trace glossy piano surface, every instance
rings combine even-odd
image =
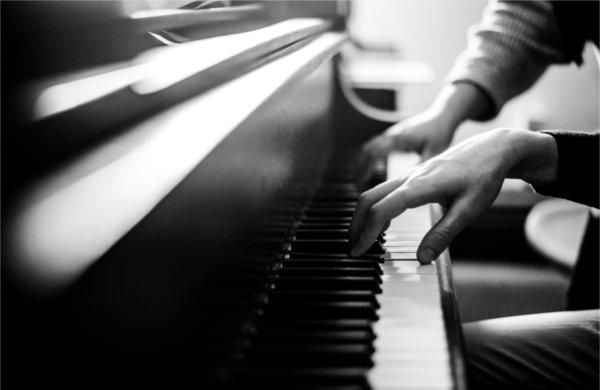
[[[104,127],[113,120],[88,114],[108,115],[105,96],[65,110],[60,137],[90,129],[95,136],[56,141],[63,146],[32,160],[35,138],[10,137],[3,144],[3,192],[2,333],[2,384],[9,388],[197,387],[202,388],[414,388],[420,372],[431,373],[425,383],[437,388],[463,388],[451,349],[461,345],[441,304],[446,298],[440,291],[440,266],[415,267],[414,245],[430,221],[426,208],[392,225],[391,230],[361,258],[348,258],[347,229],[359,191],[353,184],[353,163],[359,143],[387,125],[364,117],[353,111],[340,92],[336,64],[345,36],[336,17],[313,21],[317,28],[299,33],[295,27],[273,46],[270,55],[238,57],[224,69],[237,69],[208,88],[201,70],[158,93],[169,102],[152,112],[157,95],[132,94],[131,84],[126,86],[126,102],[134,102],[145,115],[129,117],[119,94],[112,96],[111,107],[123,108],[115,127]],[[4,122],[11,132],[52,130],[55,126],[12,119]],[[339,8],[328,6],[315,11],[320,17]],[[402,344],[412,329],[410,339],[419,346]],[[91,125],[78,121],[84,112]],[[29,161],[22,174],[18,163]]]

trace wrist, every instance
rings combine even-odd
[[[558,149],[554,137],[548,134],[525,130],[509,130],[510,146],[509,153],[511,153],[513,162],[511,168],[508,173],[508,177],[521,179],[533,185],[549,185],[558,179]]]
[[[432,109],[438,112],[440,117],[448,123],[449,127],[454,130],[466,120],[478,118],[490,109],[489,104],[489,99],[484,95],[480,89],[468,83],[447,84],[442,90],[432,105]]]

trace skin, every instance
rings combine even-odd
[[[407,209],[430,203],[439,203],[447,209],[447,213],[424,237],[417,251],[417,258],[425,265],[433,260],[447,248],[454,237],[489,207],[498,194],[505,178],[519,178],[535,185],[546,185],[556,180],[558,155],[556,143],[551,135],[523,130],[497,129],[471,138],[435,156],[449,144],[458,122],[478,116],[488,108],[484,104],[489,104],[474,87],[467,86],[473,89],[459,91],[451,90],[430,112],[394,126],[383,135],[364,146],[368,153],[376,142],[384,143],[383,139],[393,139],[392,145],[378,150],[386,154],[393,150],[408,150],[420,152],[425,157],[434,156],[401,176],[381,184],[361,194],[350,228],[350,239],[353,244],[351,255],[358,256],[365,252],[394,217],[401,214]],[[375,155],[370,155],[360,160],[367,161]],[[446,123],[441,127],[434,127],[440,123]],[[444,110],[454,110],[450,114]]]
[[[490,103],[480,90],[469,84],[446,85],[428,109],[421,113],[391,127],[382,134],[371,139],[363,145],[361,155],[359,159],[359,172],[357,180],[362,185],[368,180],[377,161],[386,156],[394,150],[412,152],[417,152],[426,160],[444,151],[450,144],[457,127],[467,119],[475,119],[490,109]]]

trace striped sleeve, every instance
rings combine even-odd
[[[479,119],[485,120],[494,117],[507,101],[531,87],[552,63],[567,63],[568,59],[563,50],[558,26],[554,16],[552,5],[545,1],[506,1],[496,0],[489,4],[480,23],[470,28],[467,49],[459,56],[446,80],[449,83],[472,83],[484,91],[493,103],[491,110]]]

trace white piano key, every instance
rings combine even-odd
[[[385,250],[391,253],[416,253],[418,248],[417,246],[400,246],[384,244],[383,246]]]
[[[416,261],[416,251],[422,239],[431,226],[429,207],[425,206],[409,210],[391,221],[390,226],[385,235],[386,241],[383,246],[386,251],[386,260],[382,267],[382,292],[378,297],[380,308],[377,312],[380,318],[374,325],[373,329],[377,337],[375,341],[374,368],[369,372],[368,379],[373,389],[452,389],[453,383],[450,356],[448,349],[447,338],[441,303],[438,278],[434,264],[422,265]],[[394,177],[409,169],[419,161],[416,156],[393,155],[388,162],[388,175]]]
[[[417,254],[413,252],[407,252],[409,253],[403,252],[388,252],[388,255],[386,259],[395,260],[417,260]]]
[[[404,273],[427,274],[434,274],[436,271],[433,263],[426,265],[422,265],[417,261],[392,261],[394,269],[395,267],[394,273]]]
[[[383,370],[376,367],[369,376],[369,380],[372,388],[379,389],[409,389],[413,390],[422,389],[448,389],[452,388],[452,377],[450,373],[446,372],[439,372],[439,374],[434,374],[424,375],[420,372],[404,372],[401,374],[394,370]]]
[[[401,240],[393,239],[395,240],[389,239],[386,235],[386,241],[383,246],[400,247],[418,247],[421,241],[419,240]]]

